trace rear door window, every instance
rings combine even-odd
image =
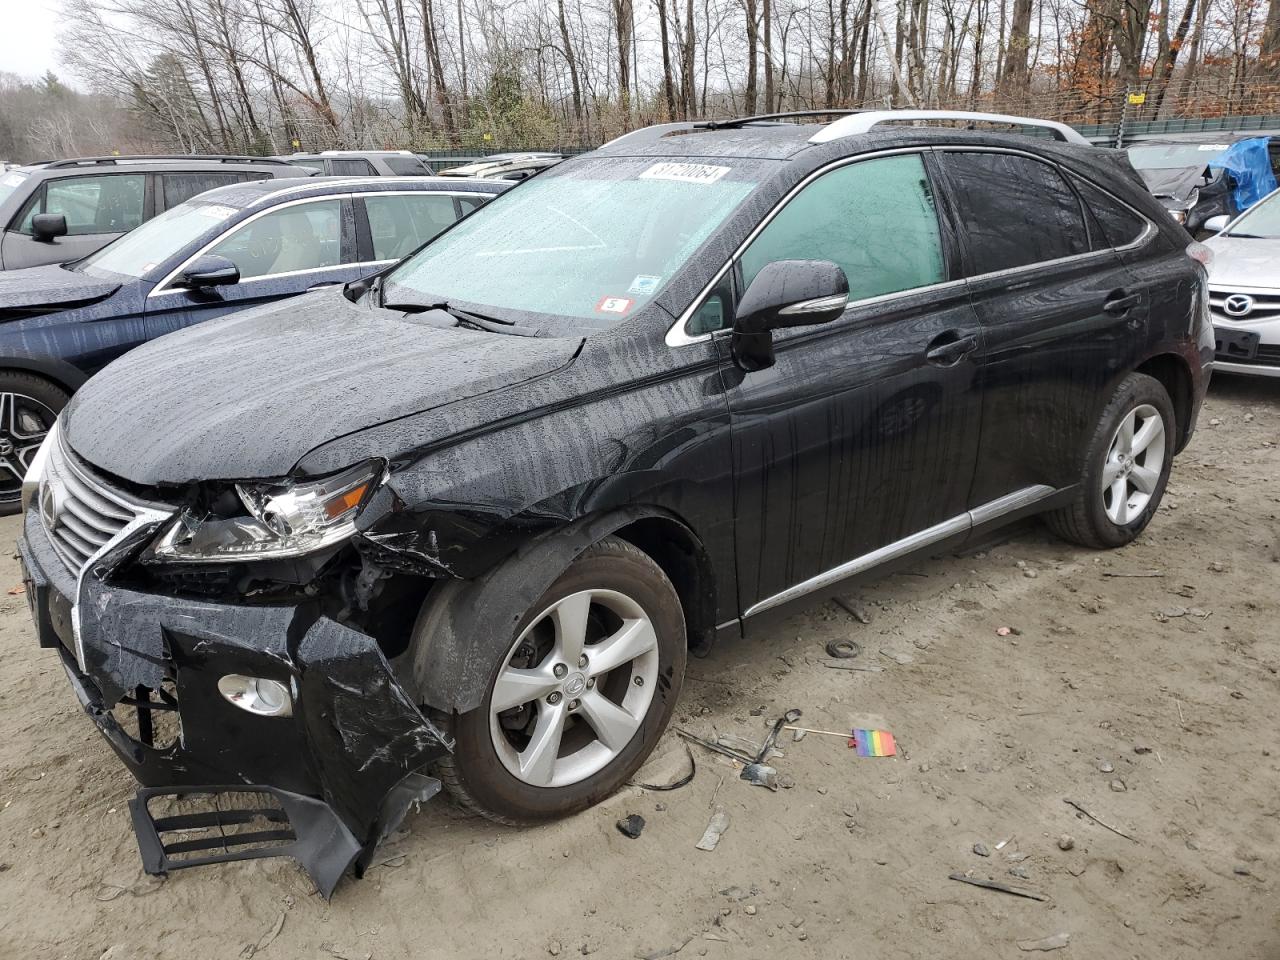
[[[938,157],[947,175],[969,259],[971,277],[1036,264],[1088,252],[1090,248],[1087,229],[1079,198],[1056,168],[1047,163],[1021,155],[991,152],[939,152]]]
[[[265,214],[243,226],[211,248],[207,253],[225,257],[237,265],[242,279],[246,279],[339,266],[342,262],[341,199],[328,199],[283,207]]]
[[[49,181],[23,212],[19,230],[30,235],[32,220],[36,214],[62,214],[66,219],[69,236],[128,232],[143,221],[146,181],[146,174],[119,174],[95,177],[89,176]]]
[[[246,178],[243,174],[216,172],[189,172],[185,173],[162,174],[161,183],[165,209],[169,209],[207,190],[240,182]]]
[[[1094,247],[1122,247],[1137,240],[1146,228],[1147,221],[1122,203],[1089,182],[1069,174],[1070,179],[1079,192],[1100,230],[1103,242]]]
[[[795,195],[748,247],[740,259],[744,290],[765,265],[776,260],[799,259],[831,260],[841,267],[848,278],[851,302],[934,284],[945,280],[946,266],[933,191],[921,156],[912,154],[851,163],[821,176]]]
[[[397,175],[416,176],[430,175],[430,171],[418,158],[410,156],[392,156],[384,158],[388,168]]]
[[[331,159],[327,161],[330,167],[330,174],[337,176],[373,176],[376,172],[373,167],[367,160],[356,158],[345,158],[343,159]]]
[[[436,236],[458,219],[452,195],[442,194],[431,194],[364,197],[373,247],[374,259],[380,261],[402,258]]]

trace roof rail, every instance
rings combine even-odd
[[[615,146],[626,141],[634,141],[639,142],[659,139],[671,133],[683,131],[687,132],[695,129],[697,125],[693,122],[687,121],[680,121],[643,127],[623,134],[603,144],[600,149]]]
[[[288,161],[274,158],[233,155],[196,155],[170,154],[168,155],[137,155],[75,158],[51,161],[44,165],[46,169],[61,169],[82,166],[109,166],[124,162],[167,161],[204,161],[226,163],[259,163],[288,165]]]
[[[964,121],[996,123],[1049,129],[1059,141],[1089,146],[1090,142],[1081,134],[1068,125],[1055,121],[1019,116],[962,111],[905,109],[895,110],[871,111],[851,114],[829,124],[810,138],[810,143],[823,143],[850,136],[867,133],[875,126],[886,123],[908,121]]]
[[[712,130],[737,128],[750,123],[778,121],[827,116],[846,116],[864,112],[859,110],[844,108],[829,108],[764,114],[718,120],[699,121],[694,123],[695,128]]]

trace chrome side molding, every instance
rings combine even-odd
[[[1045,500],[1058,491],[1049,485],[1034,485],[1018,490],[853,559],[757,602],[744,612],[745,618],[804,596],[932,544],[969,531],[979,525]]]

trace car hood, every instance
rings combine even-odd
[[[1213,257],[1209,265],[1209,283],[1216,287],[1269,288],[1280,287],[1276,272],[1276,264],[1280,262],[1280,240],[1239,238],[1216,236],[1204,241],[1213,250]]]
[[[439,329],[400,315],[349,303],[338,291],[323,291],[186,329],[146,344],[112,363],[78,391],[63,416],[63,430],[74,452],[101,470],[140,485],[180,484],[200,480],[262,479],[286,476],[306,453],[321,444],[382,423],[510,388],[572,364],[582,339],[527,338],[455,328]]]
[[[33,313],[82,306],[105,298],[120,288],[121,282],[99,279],[54,265],[0,271],[0,318],[8,319],[12,316],[27,316]]]

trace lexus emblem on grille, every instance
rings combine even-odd
[[[1252,312],[1254,305],[1253,297],[1243,294],[1235,294],[1227,297],[1224,302],[1224,310],[1231,317],[1243,317],[1248,315]]]
[[[39,492],[39,512],[44,525],[47,531],[52,532],[56,524],[59,511],[55,493],[51,484],[46,483]]]

